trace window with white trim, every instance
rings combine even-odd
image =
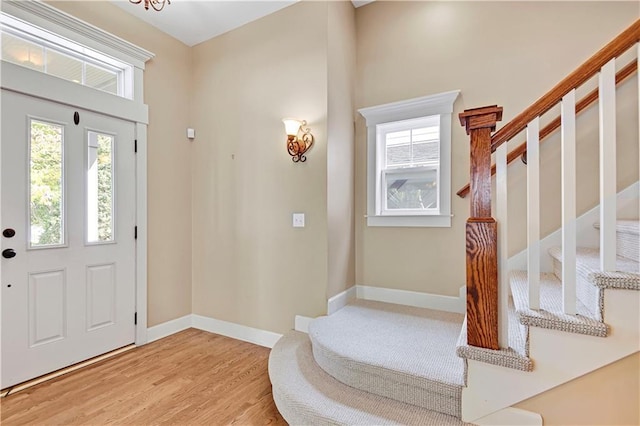
[[[41,72],[129,99],[133,99],[133,67],[128,64],[40,28],[30,23],[15,18],[4,13],[0,13],[1,59],[5,61]]]
[[[418,226],[451,227],[451,117],[454,102],[460,91],[453,91],[359,110],[366,120],[368,145],[367,168],[367,225],[372,226]]]

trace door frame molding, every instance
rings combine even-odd
[[[135,327],[135,345],[147,344],[147,162],[147,147],[148,107],[143,100],[143,80],[145,63],[156,55],[107,32],[61,11],[45,3],[32,1],[2,1],[2,12],[11,15],[98,51],[117,58],[133,66],[134,96],[132,100],[117,96],[10,63],[2,61],[0,73],[0,87],[4,90],[8,90],[133,122],[135,126],[135,137],[137,141],[136,168],[136,223],[138,230],[136,245],[135,278],[137,323]]]
[[[136,166],[136,219],[137,227],[136,254],[136,307],[137,319],[135,341],[136,345],[142,345],[148,342],[147,331],[147,230],[147,124],[137,122],[135,131],[137,143]]]

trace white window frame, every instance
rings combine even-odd
[[[460,92],[455,90],[438,94],[360,109],[359,113],[365,118],[367,130],[367,226],[402,227],[451,227],[451,123],[454,103]],[[438,181],[438,210],[423,210],[418,212],[412,209],[391,211],[384,208],[384,175],[383,170],[385,159],[385,147],[384,134],[393,128],[405,128],[417,119],[423,119],[436,115],[440,116],[440,155]],[[408,173],[419,173],[418,166],[399,170]]]
[[[97,60],[108,63],[112,60],[132,66],[125,72],[131,72],[133,75],[125,75],[124,80],[133,81],[129,87],[123,87],[126,95],[123,99],[129,99],[140,105],[144,105],[143,78],[146,63],[155,56],[153,53],[113,35],[95,26],[57,9],[49,4],[39,1],[3,0],[0,5],[3,14],[12,18],[12,22],[21,21],[33,27],[38,28],[57,37],[59,44],[68,48],[72,45],[66,45],[64,41],[86,48],[86,52],[91,51]],[[3,82],[5,78],[4,68],[10,69],[18,66],[3,62]],[[114,97],[114,95],[99,91],[97,96],[108,101],[102,94]],[[50,98],[48,92],[41,97]],[[47,90],[47,88],[39,87],[40,91]],[[104,103],[101,99],[99,103]],[[142,113],[147,114],[146,110]]]
[[[0,11],[0,30],[3,34],[7,34],[19,39],[32,43],[43,48],[45,58],[48,52],[52,52],[72,58],[82,63],[82,80],[75,83],[85,85],[86,69],[87,64],[112,73],[117,77],[117,87],[115,95],[129,99],[133,99],[134,93],[134,84],[133,65],[106,55],[75,42],[43,29],[31,23],[16,18]],[[45,60],[43,72],[49,75]]]
[[[435,163],[416,166],[399,166],[395,167],[386,165],[386,155],[387,145],[386,136],[390,133],[415,129],[425,127],[433,126],[437,120],[438,129],[441,125],[440,115],[433,115],[431,116],[376,125],[376,153],[382,154],[376,156],[376,186],[375,190],[378,195],[375,200],[375,211],[381,216],[409,216],[440,215],[440,184],[439,161]],[[408,177],[430,171],[435,169],[437,173],[437,188],[438,192],[437,199],[438,208],[432,209],[387,209],[386,177],[388,175],[399,175]]]

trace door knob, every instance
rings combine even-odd
[[[14,249],[10,249],[10,248],[2,251],[2,255],[3,257],[8,259],[12,258],[16,256],[16,253]]]
[[[3,236],[7,238],[11,238],[15,236],[15,230],[10,228],[9,228],[3,230]]]

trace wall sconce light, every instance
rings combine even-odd
[[[287,148],[288,152],[292,157],[293,162],[305,162],[306,158],[305,153],[310,149],[313,144],[314,140],[309,128],[302,127],[307,125],[306,121],[301,121],[294,119],[283,119],[287,136]]]

